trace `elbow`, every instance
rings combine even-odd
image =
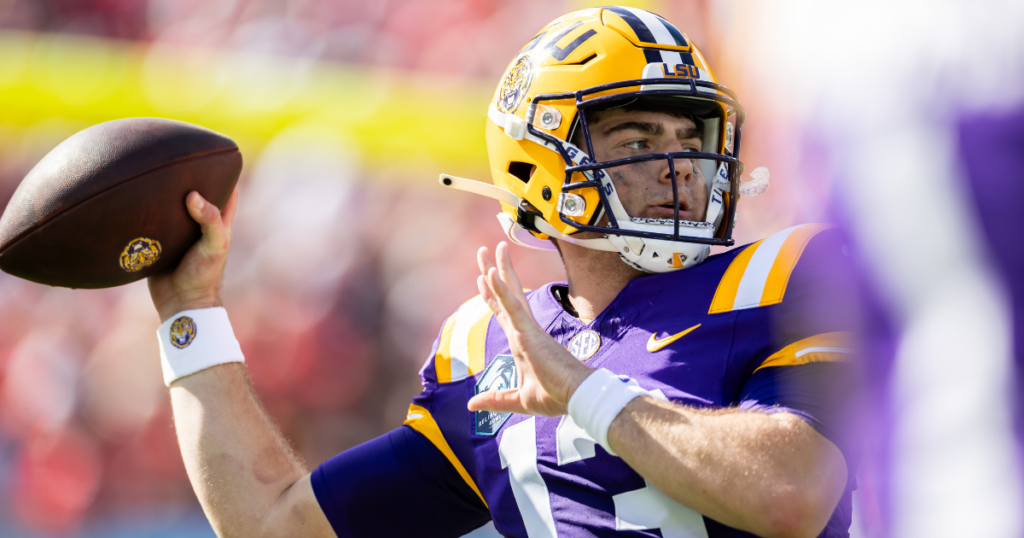
[[[847,484],[847,470],[844,459],[836,447],[822,440],[824,454],[819,457],[805,459],[806,464],[797,466],[775,476],[768,484],[774,484],[765,492],[761,521],[765,524],[762,531],[765,538],[815,538],[823,531],[840,501]]]
[[[792,492],[776,497],[779,501],[768,508],[768,512],[762,520],[766,526],[762,533],[765,538],[816,538],[825,527],[835,507],[826,505],[821,501],[821,496],[812,494],[808,492]]]

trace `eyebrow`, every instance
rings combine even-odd
[[[630,130],[635,131],[641,134],[651,136],[659,136],[664,134],[664,127],[661,123],[631,121],[618,124],[606,130],[604,134],[607,136],[618,132]],[[696,126],[690,127],[680,128],[676,130],[676,137],[681,140],[690,139],[697,139],[701,138],[701,131]]]
[[[630,121],[615,125],[605,131],[605,135],[610,135],[618,132],[630,130],[636,131],[642,134],[652,136],[659,136],[664,133],[664,129],[663,125],[659,123],[645,122]]]

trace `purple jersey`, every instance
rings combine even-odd
[[[589,366],[628,376],[660,398],[695,407],[775,407],[800,415],[840,448],[847,460],[850,478],[842,499],[822,536],[847,536],[850,520],[850,496],[856,464],[855,446],[845,428],[851,382],[851,287],[846,283],[840,234],[819,224],[789,228],[762,241],[715,256],[693,269],[634,279],[596,319],[586,324],[566,312],[556,295],[564,292],[564,283],[550,284],[527,294],[534,316],[547,332]],[[475,393],[516,386],[518,375],[504,334],[480,296],[465,303],[445,322],[431,355],[421,372],[424,390],[412,403],[406,425],[424,436],[446,460],[446,486],[431,489],[430,496],[459,496],[459,510],[479,506],[478,525],[490,518],[501,535],[521,537],[657,536],[670,537],[734,537],[751,535],[715,522],[667,498],[619,458],[609,454],[569,418],[467,411],[466,403]],[[335,485],[355,463],[344,465],[330,461],[313,474],[314,491],[339,536],[354,535],[335,514],[348,486]],[[431,513],[430,536],[460,536],[466,527],[445,529],[444,517]],[[369,458],[359,465],[375,465]]]

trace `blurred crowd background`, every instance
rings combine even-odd
[[[489,181],[483,133],[486,106],[509,60],[543,25],[563,13],[604,2],[556,0],[0,0],[0,202],[5,202],[34,163],[66,137],[93,124],[123,117],[161,116],[203,125],[236,139],[245,158],[235,235],[225,283],[225,300],[261,400],[309,466],[400,425],[410,399],[420,390],[417,373],[444,318],[475,293],[475,250],[503,239],[495,217],[498,203],[436,186],[439,172]],[[212,536],[191,491],[176,444],[165,387],[161,381],[155,330],[159,323],[144,282],[109,290],[78,291],[45,287],[0,274],[0,536]],[[860,19],[840,10],[815,14],[810,1],[764,2],[737,0],[639,0],[616,2],[656,11],[681,28],[703,50],[721,81],[737,91],[748,112],[741,155],[748,170],[767,165],[773,176],[769,192],[741,203],[736,238],[742,245],[798,223],[841,218],[877,222],[869,211],[886,187],[858,196],[839,188],[848,158],[836,149],[849,139],[821,118],[842,119],[842,104],[812,106],[821,96],[850,96],[814,86],[815,76],[851,82],[836,74],[853,64],[865,78],[875,68],[846,35],[865,29],[864,42],[919,46],[957,34],[904,34],[900,27],[934,6],[911,0],[902,12],[883,2],[859,3]],[[564,278],[557,255],[515,248],[513,258],[527,288]],[[883,536],[888,508],[874,504],[858,513],[855,536]],[[846,51],[842,64],[823,55],[830,38]],[[835,203],[844,191],[861,213]],[[870,26],[881,19],[894,23],[880,30]],[[1000,498],[1016,503],[1017,489]],[[875,124],[867,138],[887,131]],[[869,103],[853,109],[870,116]]]
[[[419,386],[417,373],[444,318],[475,293],[475,250],[502,240],[495,201],[441,190],[436,179],[443,172],[489,181],[483,133],[486,106],[505,68],[521,46],[554,17],[596,3],[542,0],[53,0],[0,0],[0,202],[5,202],[30,168],[61,140],[87,126],[120,117],[161,116],[199,124],[224,133],[238,141],[246,161],[224,298],[264,405],[312,468],[340,451],[398,426]],[[0,275],[0,536],[91,533],[107,535],[138,513],[133,532],[173,532],[204,527],[177,448],[154,335],[158,322],[144,283],[109,290],[77,291],[47,287]],[[715,9],[706,2],[632,2],[676,21],[706,52],[724,80],[736,87],[720,43],[706,35]],[[760,201],[749,202],[740,221],[739,239],[752,239],[807,218],[788,210],[782,181]],[[515,248],[515,264],[529,287],[564,278],[557,254]],[[770,145],[754,121],[744,139],[746,161],[781,170],[758,157],[759,147]]]

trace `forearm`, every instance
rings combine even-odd
[[[609,444],[634,469],[667,496],[719,522],[763,536],[815,536],[824,527],[842,492],[846,479],[845,461],[838,449],[802,420],[789,413],[770,414],[730,410],[704,411],[642,397],[632,400],[614,420],[609,431]]]
[[[170,391],[177,435],[188,475],[205,513],[219,536],[235,536],[258,537],[264,534],[283,495],[305,475],[306,471],[260,406],[251,389],[245,366],[239,363],[231,363],[212,367],[172,383]]]

